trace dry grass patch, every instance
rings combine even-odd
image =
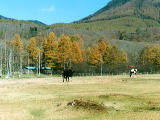
[[[127,75],[128,76],[105,76],[101,77],[97,76],[89,77],[73,77],[70,83],[62,83],[62,77],[42,78],[26,79],[20,79],[0,80],[0,95],[0,120],[125,120],[123,119],[130,120],[158,120],[160,117],[160,88],[159,81],[160,75],[145,75],[139,75],[134,77],[136,78],[131,78]],[[127,80],[125,82],[122,80]],[[75,102],[73,106],[73,102]]]

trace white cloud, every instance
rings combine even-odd
[[[54,6],[52,6],[48,8],[42,8],[41,11],[44,12],[54,12],[55,9]]]

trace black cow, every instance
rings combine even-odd
[[[69,83],[69,77],[72,77],[74,72],[73,70],[69,69],[65,69],[62,74],[63,79],[63,83],[65,78],[67,83],[68,81]]]
[[[132,77],[132,75],[136,75],[137,69],[134,69],[134,68],[130,70],[130,77]]]

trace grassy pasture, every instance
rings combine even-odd
[[[129,76],[114,76],[92,77],[76,77],[72,78],[72,82],[68,83],[62,83],[61,77],[29,78],[17,79],[19,78],[11,79],[0,79],[0,120],[160,120],[160,75],[138,75],[133,78],[129,78]],[[82,102],[76,105],[67,105],[68,103],[72,103],[73,99]],[[99,106],[105,108],[100,111],[96,109]]]

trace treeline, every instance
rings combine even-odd
[[[33,37],[27,42],[22,41],[22,40],[19,34],[14,35],[14,36],[11,41],[6,41],[4,45],[1,44],[0,55],[0,74],[6,74],[11,75],[17,73],[22,74],[23,72],[23,68],[29,66],[36,67],[39,72],[42,67],[51,67],[53,73],[61,72],[63,69],[70,68],[74,69],[77,72],[85,73],[92,72],[100,73],[109,72],[115,72],[120,70],[120,66],[124,66],[122,70],[120,71],[124,71],[127,66],[128,60],[127,61],[127,56],[124,50],[122,48],[119,52],[117,45],[111,45],[103,39],[99,39],[97,43],[95,44],[90,48],[85,49],[83,44],[83,40],[78,34],[70,36],[63,34],[58,38],[56,38],[56,35],[52,32],[50,32],[48,36],[49,37],[45,37],[39,36]]]
[[[157,27],[149,27],[151,28],[141,29],[137,29],[133,32],[120,31],[116,32],[114,37],[117,39],[122,40],[134,41],[141,42],[154,42],[159,41],[160,37],[160,35],[158,34],[160,31],[160,29]]]
[[[143,72],[147,72],[151,73],[160,72],[160,47],[158,45],[154,45],[152,48],[150,45],[147,45],[142,51],[140,54],[139,60],[138,65],[139,63],[139,70]]]
[[[27,42],[22,40],[19,34],[15,34],[11,41],[7,41],[3,44],[1,44],[0,49],[0,75],[5,74],[12,75],[17,73],[22,75],[24,67],[33,67],[37,68],[37,73],[40,74],[42,67],[49,67],[52,69],[52,73],[61,73],[62,70],[68,68],[72,68],[75,72],[80,73],[100,73],[115,74],[122,73],[126,72],[127,73],[130,68],[127,66],[131,65],[135,65],[136,68],[138,68],[139,72],[155,72],[159,70],[160,64],[160,49],[157,44],[153,47],[148,45],[138,54],[135,56],[128,54],[123,49],[119,49],[116,45],[112,45],[108,43],[105,39],[101,38],[94,44],[91,47],[85,48],[83,39],[77,34],[68,36],[68,35],[63,34],[57,39],[56,35],[51,31],[47,37],[39,36],[34,37],[30,38]]]

